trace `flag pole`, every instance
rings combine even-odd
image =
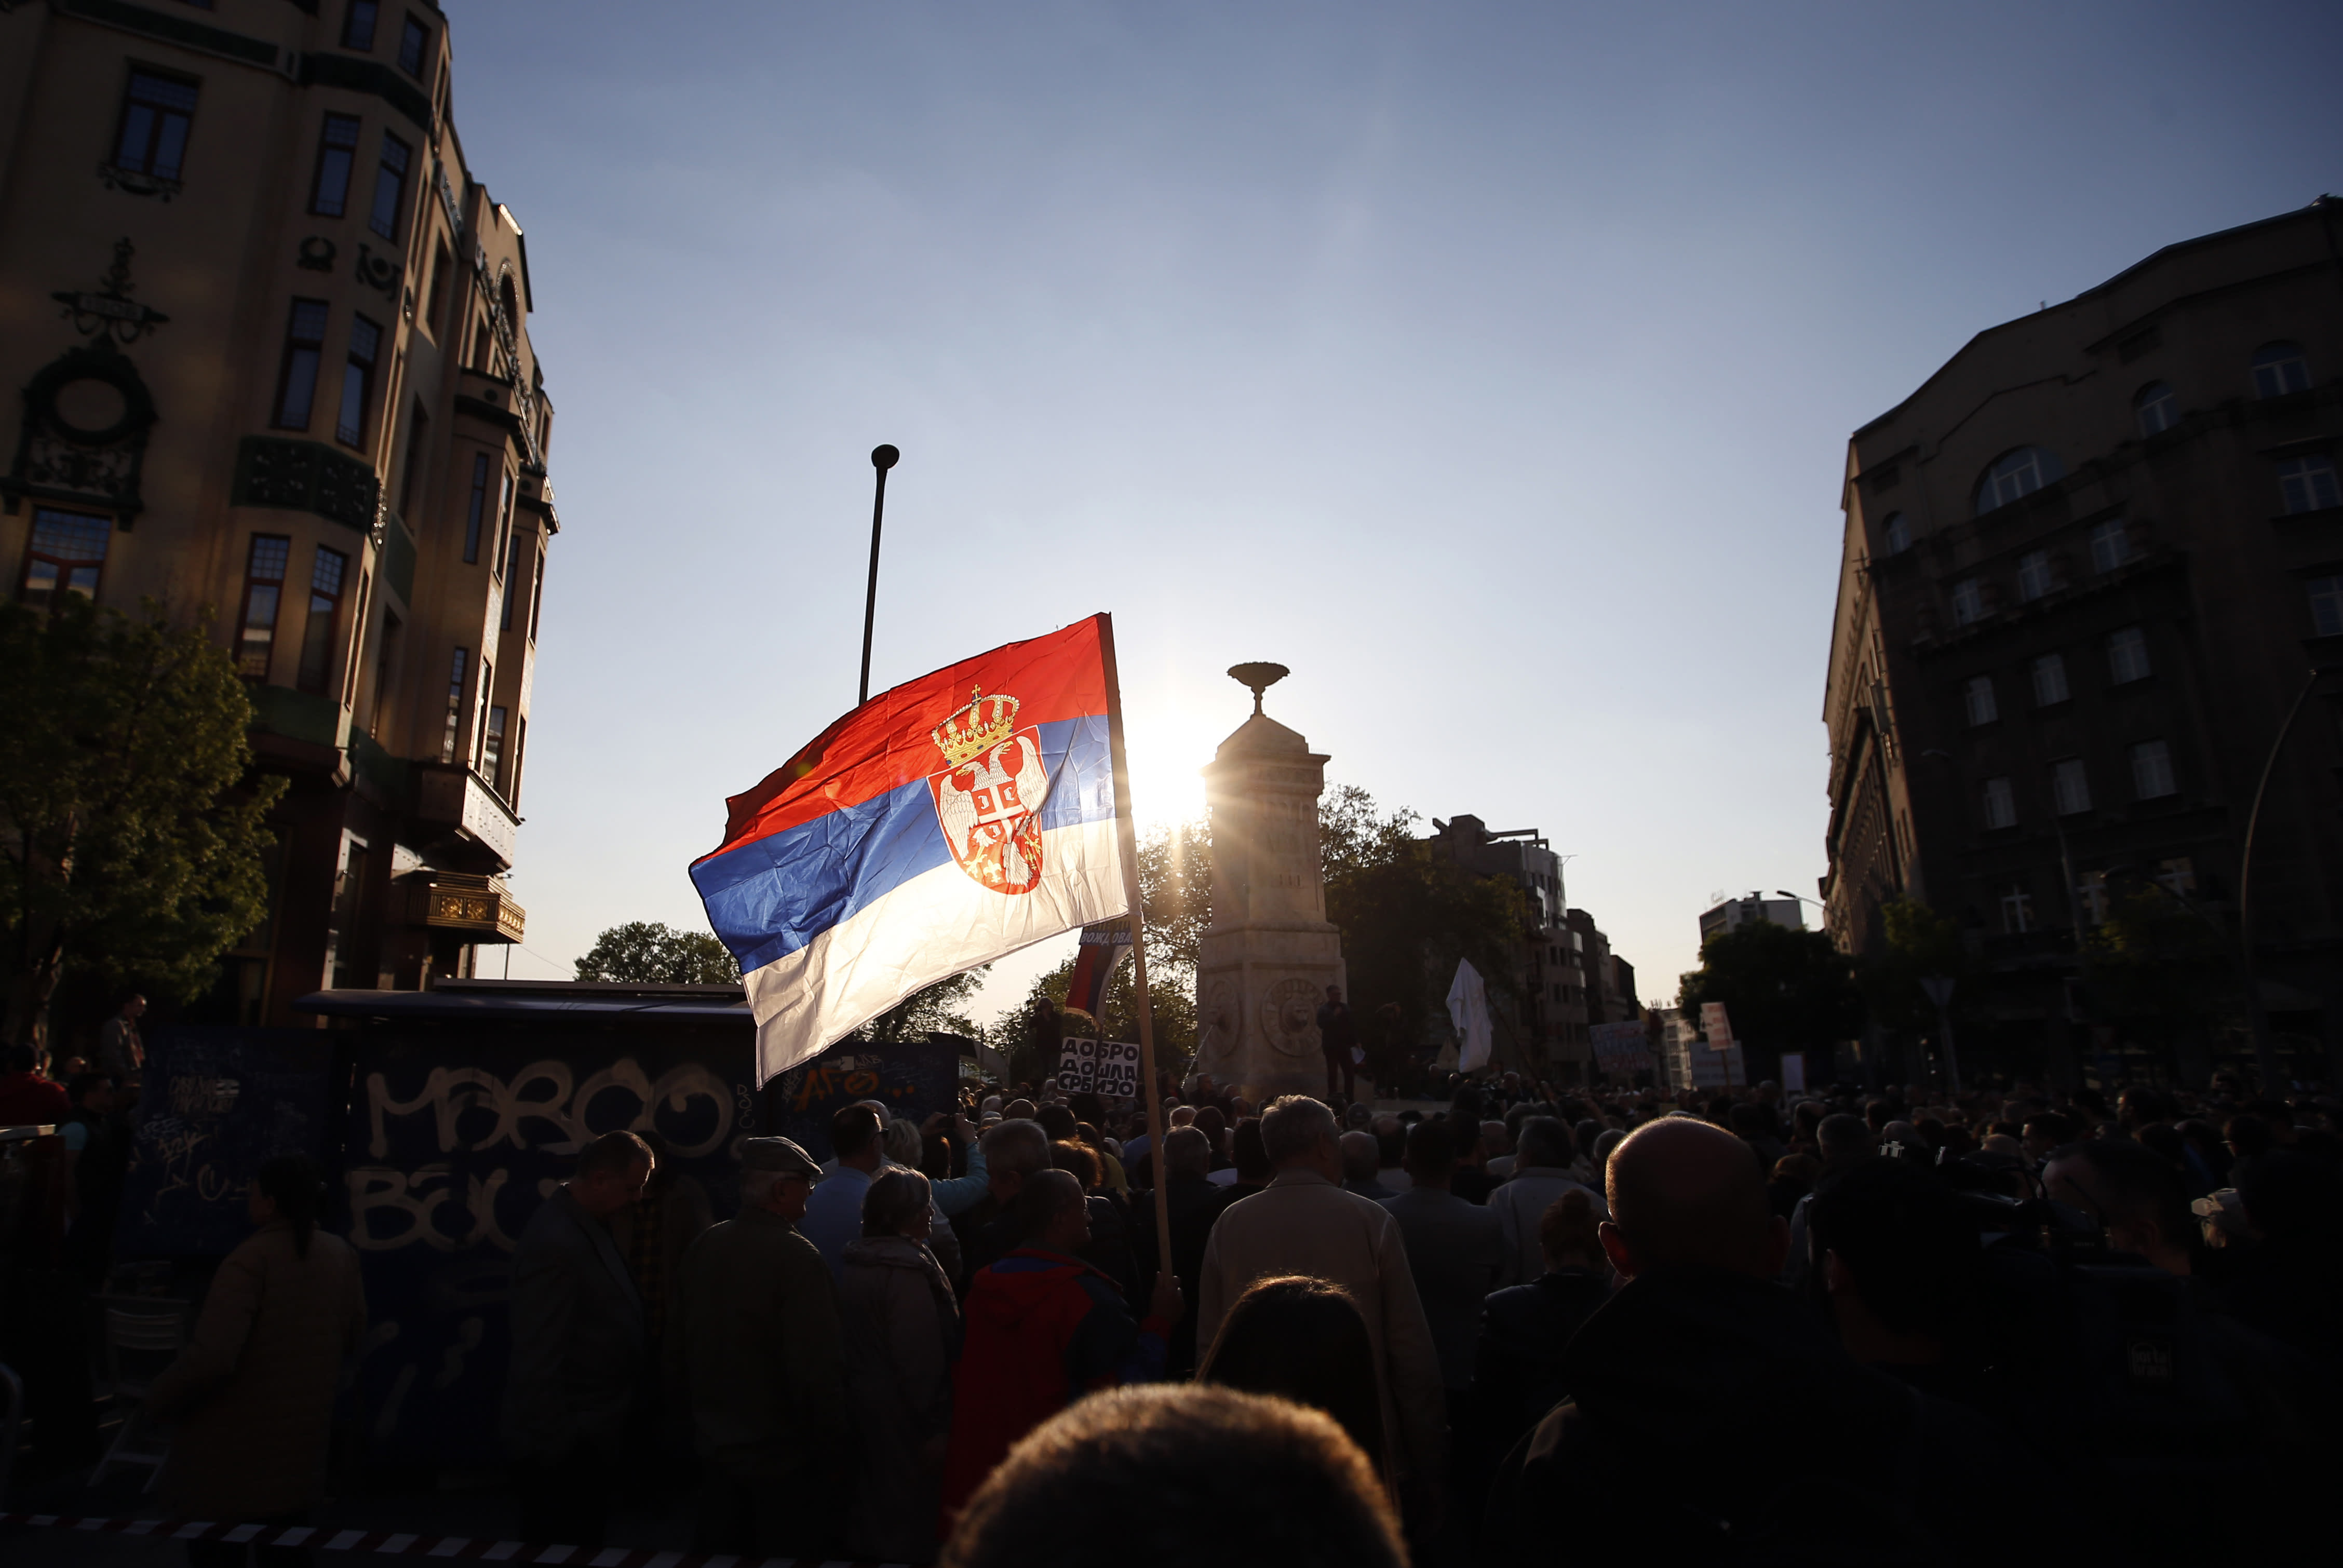
[[[1154,1207],[1161,1272],[1175,1279],[1168,1208],[1167,1167],[1162,1105],[1159,1090],[1134,822],[1129,791],[1118,667],[1111,613],[1099,615],[1101,650],[1107,689],[1111,763],[1122,874],[1130,902],[1129,916],[1134,966],[1134,989],[1141,1060],[1141,1091],[1152,1154]]]
[[[873,448],[870,457],[876,473],[873,518],[867,591],[865,628],[862,645],[858,707],[868,701],[870,661],[875,616],[875,599],[880,564],[880,537],[887,473],[900,459],[900,449],[888,443]]]

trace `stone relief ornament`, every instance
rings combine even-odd
[[[1218,1072],[1221,1063],[1234,1059],[1241,1040],[1241,1011],[1236,988],[1229,979],[1215,979],[1204,990],[1199,1011],[1199,1024],[1195,1070],[1200,1072]]]
[[[1261,1020],[1262,1033],[1273,1049],[1287,1056],[1304,1057],[1317,1055],[1320,1042],[1314,1014],[1320,995],[1319,988],[1305,979],[1290,978],[1274,982],[1263,995]]]

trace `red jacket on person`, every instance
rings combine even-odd
[[[1121,1383],[1151,1381],[1161,1376],[1169,1325],[1156,1317],[1136,1322],[1111,1277],[1075,1258],[1038,1249],[1020,1247],[976,1275],[963,1310],[965,1336],[954,1379],[953,1414],[941,1492],[939,1539],[947,1537],[960,1510],[1017,1442],[1084,1393]]]

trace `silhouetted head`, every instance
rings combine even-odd
[[[1624,1140],[1609,1160],[1607,1178],[1611,1219],[1602,1228],[1603,1241],[1614,1266],[1624,1278],[1668,1267],[1704,1268],[1770,1278],[1779,1271],[1787,1250],[1787,1224],[1771,1212],[1762,1166],[1748,1144],[1725,1131],[1691,1118],[1667,1118],[1647,1124]]]

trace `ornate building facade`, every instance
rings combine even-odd
[[[16,598],[37,608],[75,592],[132,613],[150,598],[181,621],[208,614],[250,686],[258,764],[292,780],[276,819],[270,916],[230,954],[221,991],[198,1017],[305,1025],[292,1003],[320,987],[418,987],[427,973],[470,973],[479,945],[518,941],[525,919],[502,882],[516,853],[545,558],[558,525],[545,462],[553,415],[526,325],[532,303],[526,243],[518,221],[471,176],[451,117],[448,25],[432,4],[351,0],[55,0],[0,6],[0,377],[24,390],[21,419],[0,486],[0,552]]]
[[[2335,467],[2343,433],[2343,203],[2324,198],[2302,210],[2169,246],[2076,298],[1982,332],[1900,405],[1853,434],[1845,475],[1843,560],[1825,703],[1831,749],[1826,925],[1844,951],[1880,951],[1890,900],[1910,897],[1959,923],[1970,971],[1959,1047],[1965,1067],[2056,1074],[2166,1072],[2199,1082],[2217,1060],[2237,1056],[2245,954],[2293,1072],[2324,1078],[2343,1031],[2343,677],[2324,674],[2343,665],[2343,504]],[[2111,948],[2102,927],[2127,913],[2173,932],[2174,962]]]

